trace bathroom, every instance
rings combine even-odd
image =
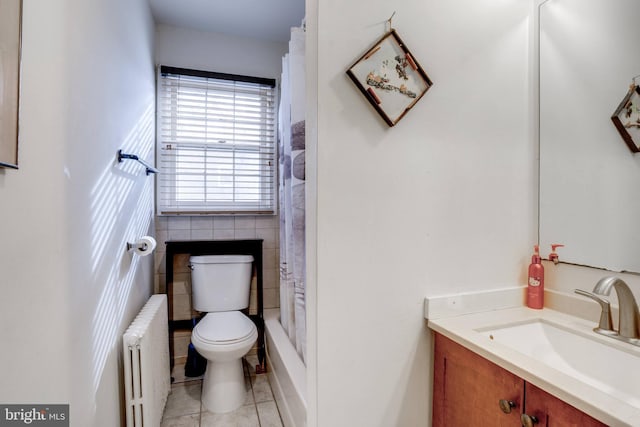
[[[330,2],[326,0],[307,0],[307,190],[307,426],[424,426],[431,417],[432,340],[423,315],[424,296],[463,293],[525,284],[532,243],[538,240],[538,144],[535,125],[534,2],[529,0],[419,0]],[[102,0],[63,0],[43,2],[24,0],[19,170],[0,169],[0,281],[4,293],[0,303],[0,403],[69,403],[73,426],[115,426],[121,424],[120,335],[153,291],[157,268],[150,257],[132,258],[122,251],[128,237],[155,233],[152,179],[125,165],[126,174],[114,173],[114,153],[127,146],[152,156],[154,120],[156,26],[146,1]],[[393,25],[435,84],[393,129],[385,124],[348,79],[344,71],[385,33],[387,20],[394,12]],[[574,287],[590,289],[602,275],[602,271],[562,265],[548,268],[547,287],[571,293]],[[640,287],[638,276],[623,276],[638,296]]]

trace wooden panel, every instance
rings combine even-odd
[[[548,427],[600,427],[606,425],[584,413],[574,407],[529,383],[525,384],[525,412],[529,415],[534,415],[539,421],[538,425]]]
[[[433,427],[459,427],[464,426],[511,427],[520,425],[520,414],[522,410],[524,383],[522,379],[445,337],[435,333],[433,409]],[[512,400],[516,405],[510,414],[503,413],[499,406],[499,399]]]

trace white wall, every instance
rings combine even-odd
[[[67,117],[66,105],[69,82],[64,75],[64,64],[68,57],[65,34],[58,29],[66,26],[65,8],[59,4],[26,0],[23,5],[21,110],[20,121],[19,170],[0,170],[0,280],[2,295],[0,299],[0,340],[3,349],[0,353],[0,401],[10,403],[29,403],[38,402],[67,403],[70,398],[70,335],[69,327],[70,295],[68,265],[64,256],[59,256],[69,248],[68,223],[65,204],[66,195],[63,168],[66,131],[64,123]]]
[[[156,29],[156,44],[155,59],[157,64],[208,71],[268,78],[280,79],[281,69],[281,58],[287,51],[288,47],[287,43],[274,42],[215,33],[204,32],[165,25],[158,25]]]
[[[0,339],[7,350],[0,354],[1,401],[23,403],[70,403],[72,425],[111,426],[121,423],[121,335],[152,291],[152,259],[131,256],[125,249],[126,241],[153,231],[152,177],[146,177],[142,167],[131,162],[118,165],[114,158],[119,147],[152,160],[154,120],[153,24],[147,3],[121,0],[44,2],[25,0],[24,9],[20,155],[20,170],[0,172],[0,198],[3,202],[0,218],[2,240],[0,261],[4,294],[0,304]]]
[[[317,139],[310,137],[311,186],[316,188],[316,199],[309,202],[312,217],[309,240],[310,286],[308,295],[311,355],[309,359],[310,407],[309,426],[389,426],[428,425],[430,414],[430,335],[423,319],[423,296],[524,284],[531,245],[536,242],[535,142],[530,133],[529,78],[529,3],[515,0],[396,1],[391,10],[383,0],[348,2],[313,0],[307,2],[309,86],[312,97],[317,92],[317,102],[309,107],[308,135],[317,128]],[[395,10],[393,25],[435,84],[395,128],[388,128],[344,73],[385,31],[384,21]]]
[[[583,298],[574,294],[574,289],[580,289],[591,292],[598,281],[603,278],[609,276],[619,277],[629,286],[637,301],[640,301],[640,278],[637,273],[625,273],[615,272],[607,270],[576,265],[561,263],[555,265],[551,262],[545,261],[543,265],[545,269],[545,289],[565,293],[578,298]],[[600,306],[594,301],[584,298],[585,301],[591,301],[594,308],[593,315],[589,315],[588,320],[594,321],[594,326],[599,320]],[[617,307],[618,301],[616,291],[612,290],[611,295],[606,297],[613,306]],[[618,325],[618,317],[614,316],[614,325],[616,329]],[[559,258],[562,260],[562,253]]]

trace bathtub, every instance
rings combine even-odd
[[[275,399],[285,427],[306,427],[306,414],[307,410],[306,399],[306,368],[279,322],[279,309],[264,309],[267,362],[269,379],[272,387]]]

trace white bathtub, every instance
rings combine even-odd
[[[306,402],[306,368],[279,322],[279,309],[264,309],[267,362],[269,378],[280,413],[285,427],[305,427],[307,407]]]

